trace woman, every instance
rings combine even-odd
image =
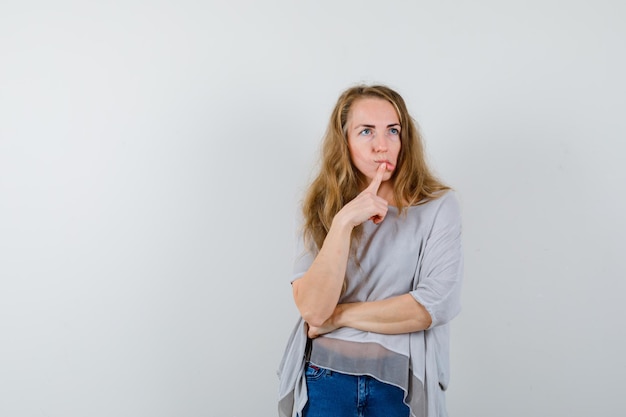
[[[446,416],[444,393],[449,381],[449,322],[459,313],[462,270],[461,228],[460,209],[454,192],[435,178],[426,165],[421,138],[401,96],[385,85],[351,87],[340,96],[334,109],[323,142],[320,171],[308,190],[303,203],[303,230],[291,280],[294,298],[301,317],[289,340],[279,370],[279,416],[308,417],[331,416],[437,417]]]

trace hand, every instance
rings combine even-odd
[[[308,325],[308,329],[307,334],[309,338],[313,339],[325,334],[329,333],[338,328],[338,327],[329,322],[331,321],[330,320],[326,320],[328,321],[322,325],[323,326],[317,327],[306,324]]]
[[[377,193],[382,182],[383,177],[386,171],[386,164],[382,163],[378,168],[375,176],[370,184],[356,197],[342,208],[337,215],[343,218],[354,227],[358,226],[368,220],[372,220],[376,224],[381,223],[384,219],[388,210],[388,202],[383,198],[378,196]]]

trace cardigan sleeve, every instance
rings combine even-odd
[[[463,272],[463,260],[461,230],[461,213],[458,201],[454,192],[447,192],[445,196],[440,197],[439,206],[435,214],[431,229],[425,243],[417,271],[417,285],[411,294],[430,313],[432,320],[431,328],[448,323],[459,313],[461,308],[460,297]]]

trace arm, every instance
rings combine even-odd
[[[342,304],[337,306],[328,320],[318,327],[309,327],[309,337],[315,337],[332,331],[340,327],[351,327],[359,330],[387,334],[395,334],[419,331],[447,323],[458,314],[460,307],[460,293],[463,264],[462,260],[460,211],[456,200],[451,196],[445,196],[435,218],[431,232],[427,240],[418,273],[420,277],[417,287],[409,293],[383,300],[357,303]]]
[[[354,199],[344,206],[334,218],[329,231],[319,252],[308,271],[300,278],[292,283],[295,303],[303,319],[311,326],[320,326],[333,314],[340,296],[345,276],[350,248],[351,236],[353,228],[370,219],[379,224],[386,216],[388,204],[386,200],[376,195],[386,169],[386,164],[381,164],[371,184]]]
[[[442,197],[442,203],[437,212],[431,232],[426,244],[422,261],[418,271],[420,278],[416,287],[410,294],[422,305],[426,308],[432,318],[432,327],[448,324],[461,310],[461,292],[463,273],[463,261],[461,211],[454,193],[449,193]]]
[[[340,223],[335,219],[320,251],[307,272],[300,278],[294,281],[292,285],[294,299],[302,317],[310,325],[320,325],[331,315],[338,302],[343,284],[349,251],[352,227]]]
[[[349,327],[364,331],[386,334],[399,334],[420,331],[429,328],[433,320],[428,312],[410,293],[383,300],[341,304],[337,306],[329,319],[319,327],[309,326],[308,336],[313,338],[341,327]]]

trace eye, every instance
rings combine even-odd
[[[366,128],[361,131],[360,132],[359,134],[363,136],[366,136],[371,134],[371,129],[367,128]]]
[[[399,135],[400,133],[399,129],[395,128],[390,128],[389,132],[393,135]]]

